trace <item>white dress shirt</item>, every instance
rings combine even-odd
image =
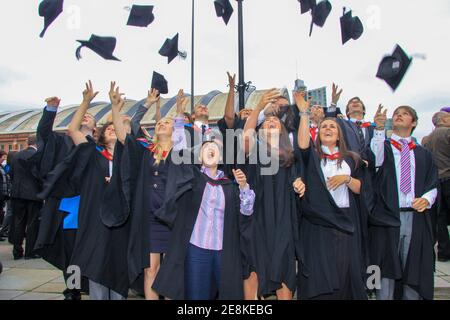
[[[203,125],[204,126],[205,126],[205,130],[209,129],[209,124],[205,123],[207,124],[205,124],[202,122],[198,121],[194,121],[194,125],[199,128],[201,129]]]
[[[338,166],[338,160],[325,159],[321,160],[321,166],[322,172],[326,182],[330,178],[337,175],[351,175],[351,170],[349,166],[346,161],[342,161],[341,167]],[[335,190],[328,189],[335,202],[339,208],[350,208],[349,199],[349,192],[347,184],[343,184]],[[322,151],[327,154],[333,154],[329,152],[328,147],[322,146]],[[336,147],[333,152],[334,153],[338,152],[338,148]]]
[[[407,194],[402,193],[400,190],[400,173],[401,175],[400,165],[401,153],[398,149],[391,145],[392,150],[393,150],[396,173],[397,187],[399,199],[399,204],[400,208],[411,208],[413,200],[415,199],[415,182],[416,168],[415,155],[412,149],[410,150],[411,172],[411,191]],[[376,158],[375,164],[377,168],[382,166],[384,161],[384,143],[386,138],[384,130],[374,130],[374,136],[371,142],[371,148]],[[431,208],[435,201],[437,196],[437,189],[435,188],[421,196],[421,198],[425,198],[429,203],[428,208]],[[400,139],[404,139],[408,141],[408,144],[411,140],[411,137],[405,138],[400,137],[396,134],[392,134],[391,139],[392,139],[400,143]]]

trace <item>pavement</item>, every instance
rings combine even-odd
[[[0,275],[0,300],[64,300],[62,292],[65,288],[64,280],[61,272],[43,260],[39,259],[26,260],[22,259],[14,261],[12,255],[12,246],[8,243],[4,241],[0,243],[0,260],[3,265],[3,271]],[[437,262],[437,266],[435,276],[435,300],[450,300],[450,261],[448,262]],[[141,298],[130,292],[129,299],[136,300]],[[83,295],[82,300],[88,299],[88,296]]]

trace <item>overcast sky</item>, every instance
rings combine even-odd
[[[309,88],[328,86],[328,95],[331,96],[331,82],[335,82],[345,89],[340,104],[357,95],[365,101],[370,120],[379,102],[392,109],[401,104],[408,104],[418,109],[420,120],[416,135],[420,137],[432,130],[431,115],[445,105],[450,105],[450,0],[331,0],[333,10],[323,28],[314,27],[312,38],[308,37],[311,14],[300,15],[300,6],[297,0],[244,0],[245,78],[259,89],[285,86],[291,90],[297,74],[304,80]],[[43,26],[43,19],[37,14],[39,1],[33,0],[3,1],[0,13],[0,32],[2,39],[0,54],[0,110],[20,109],[41,106],[45,97],[55,95],[62,98],[62,106],[80,102],[84,82],[89,78],[100,92],[98,100],[107,101],[108,81],[116,80],[129,99],[142,99],[150,85],[153,69],[164,74],[169,82],[169,96],[175,95],[179,87],[190,91],[191,0],[162,0],[144,1],[112,0],[64,0],[64,11],[50,27],[43,39],[38,36]],[[196,69],[196,94],[205,94],[215,89],[227,92],[226,71],[237,72],[238,67],[237,30],[237,2],[231,1],[235,11],[228,25],[215,16],[213,0],[196,0]],[[384,55],[392,52],[398,42],[409,55],[417,53],[426,54],[426,60],[415,59],[400,86],[395,93],[382,81],[375,77],[379,62]],[[76,39],[87,40],[91,34],[117,37],[117,46],[114,53],[122,62],[106,61],[85,47],[81,53],[84,59],[77,61],[75,57]],[[365,31],[361,39],[341,45],[339,21],[343,6],[353,9],[353,14],[359,16],[365,25]],[[126,23],[129,13],[123,8],[134,4],[154,4],[155,21],[147,28],[127,27]],[[177,58],[169,66],[166,59],[157,53],[166,38],[174,36],[178,31],[180,35],[180,47],[188,52],[188,59],[184,61]]]

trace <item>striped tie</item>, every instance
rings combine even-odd
[[[400,181],[400,191],[405,195],[411,192],[411,170],[410,153],[410,149],[408,143],[408,141],[404,139],[400,139],[400,141],[402,145],[400,163],[401,168]]]

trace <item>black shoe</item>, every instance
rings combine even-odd
[[[81,300],[81,294],[79,290],[71,290],[67,289],[63,291],[64,299],[65,300]]]
[[[0,241],[4,241],[8,238],[2,236],[0,236]]]
[[[438,261],[441,262],[445,262],[450,261],[450,257],[446,256],[438,256]]]
[[[29,255],[25,256],[25,260],[36,259],[40,259],[41,257],[40,255],[36,254],[31,254],[33,255]]]
[[[14,260],[19,260],[23,258],[24,257],[23,254],[20,254],[16,255],[12,255],[14,256]]]

